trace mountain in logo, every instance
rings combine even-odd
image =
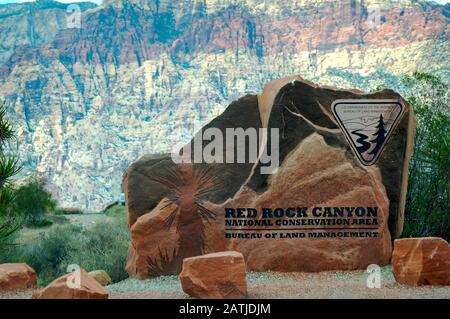
[[[335,117],[344,134],[355,153],[362,164],[368,166],[373,164],[377,161],[381,154],[383,149],[402,114],[404,107],[399,101],[393,100],[338,100],[333,103],[332,108]]]

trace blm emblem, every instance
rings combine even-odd
[[[393,100],[354,99],[350,100],[337,100],[332,103],[332,111],[348,142],[362,164],[368,166],[372,165],[377,161],[396,126],[400,120],[404,112],[405,107],[399,100]]]

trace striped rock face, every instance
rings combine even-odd
[[[370,91],[381,85],[391,87],[400,86],[399,77],[417,70],[439,75],[448,82],[450,71],[448,6],[399,0],[372,1],[298,0],[281,1],[277,0],[180,0],[175,3],[171,0],[112,0],[94,8],[92,4],[80,4],[80,26],[68,27],[67,4],[35,2],[2,6],[0,12],[0,105],[4,102],[10,119],[16,129],[18,150],[28,172],[45,172],[50,188],[62,206],[98,211],[119,198],[122,172],[144,153],[167,153],[176,142],[187,143],[195,132],[192,123],[204,125],[221,113],[227,104],[245,94],[261,92],[266,82],[292,74],[297,74],[322,84]],[[175,129],[180,129],[183,134],[175,135]]]
[[[444,239],[435,237],[427,237],[423,238],[411,238],[399,239],[394,241],[394,248],[392,256],[392,266],[394,275],[397,282],[404,284],[413,286],[424,285],[450,285],[450,246]]]
[[[403,226],[403,213],[406,191],[408,165],[412,150],[415,122],[411,106],[396,93],[388,90],[367,94],[361,92],[321,87],[294,76],[274,81],[266,85],[263,92],[255,97],[248,96],[233,103],[219,116],[199,131],[189,145],[195,149],[195,142],[212,127],[222,133],[233,127],[278,129],[279,134],[276,141],[272,135],[262,145],[262,150],[273,149],[272,145],[277,145],[279,165],[271,174],[263,174],[262,169],[266,164],[261,157],[254,163],[226,163],[226,154],[243,152],[248,159],[250,142],[239,144],[220,153],[223,158],[222,163],[173,163],[169,155],[157,157],[147,156],[132,165],[126,173],[123,186],[127,197],[129,222],[132,240],[127,268],[131,276],[146,278],[158,275],[179,273],[184,258],[225,250],[242,252],[249,270],[312,271],[362,269],[371,264],[385,265],[390,261],[392,249],[391,241],[401,234]],[[332,113],[331,108],[334,101],[343,100],[396,100],[405,108],[376,162],[369,166],[361,162]],[[202,147],[208,147],[208,143],[203,141]]]

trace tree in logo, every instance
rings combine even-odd
[[[375,146],[369,153],[369,155],[373,155],[373,159],[378,154],[381,149],[386,138],[386,132],[385,125],[386,125],[383,120],[383,116],[381,113],[380,116],[379,121],[376,127],[377,131],[373,134],[374,137],[370,142],[375,144]]]

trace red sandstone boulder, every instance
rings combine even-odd
[[[87,273],[83,268],[79,270],[68,274],[56,279],[46,287],[33,293],[33,299],[107,299],[109,295],[107,290],[103,286]]]
[[[186,258],[183,262],[183,268],[180,277],[182,288],[185,292],[191,296],[201,298],[229,299],[242,298],[246,297],[247,293],[246,265],[242,254],[234,251],[227,251],[223,252],[215,253],[194,257]]]
[[[32,287],[36,285],[36,275],[34,270],[30,266],[25,263],[7,263],[3,264],[0,264],[0,291],[9,290],[16,290],[27,289]]]
[[[399,239],[395,240],[392,258],[392,266],[394,275],[397,282],[403,284],[415,286],[420,285],[450,285],[450,245],[444,239],[435,237],[426,237],[424,238],[413,238]]]
[[[124,176],[123,188],[127,198],[127,210],[131,235],[131,243],[127,265],[129,275],[143,278],[179,273],[184,258],[222,251],[237,251],[243,254],[248,269],[252,271],[316,271],[365,269],[369,264],[387,265],[391,260],[392,240],[401,236],[408,177],[408,167],[414,139],[415,121],[411,106],[391,89],[369,94],[358,91],[321,87],[297,77],[288,77],[267,84],[259,97],[245,97],[231,104],[226,110],[197,133],[197,138],[207,128],[213,127],[223,132],[230,128],[262,128],[279,129],[281,136],[263,145],[269,147],[279,140],[279,167],[270,174],[262,173],[263,163],[227,163],[225,155],[248,151],[248,139],[223,150],[222,161],[178,165],[172,162],[169,155],[154,157],[145,157],[132,165]],[[333,113],[332,104],[341,99],[392,99],[403,106],[398,121],[377,160],[370,167],[361,163]],[[312,213],[315,208],[377,210],[375,215],[316,216]],[[271,223],[260,226],[245,225],[248,219],[237,216],[225,218],[225,210],[251,207],[258,212],[254,221]],[[283,216],[261,217],[263,209],[307,208],[308,214],[299,218]]]

